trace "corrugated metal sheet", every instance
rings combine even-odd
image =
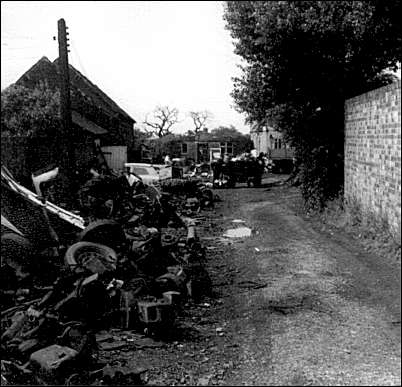
[[[109,167],[113,169],[118,170],[124,169],[124,164],[127,163],[127,146],[103,146],[105,147],[101,147],[101,149],[105,157],[107,163]]]

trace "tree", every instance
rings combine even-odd
[[[2,146],[2,161],[18,180],[27,186],[31,185],[31,172],[51,164],[60,165],[64,154],[61,144],[61,139],[59,108],[60,104],[59,93],[51,90],[43,84],[39,84],[34,90],[18,85],[12,85],[1,92],[1,124]]]
[[[1,92],[1,132],[3,136],[29,137],[44,136],[51,134],[56,134],[60,125],[60,118],[59,113],[60,99],[59,92],[54,92],[42,84],[34,89],[29,89],[23,86],[16,85],[12,85]]]
[[[148,114],[144,122],[144,124],[152,128],[150,132],[156,134],[160,138],[167,135],[171,133],[170,128],[175,124],[179,122],[179,110],[176,108],[171,108],[167,106],[157,106],[152,114],[153,116],[151,121],[148,120]]]
[[[200,131],[201,131],[208,121],[212,116],[212,114],[206,110],[202,111],[193,111],[189,112],[189,117],[193,120],[194,126],[194,133],[196,134]]]
[[[235,155],[238,155],[242,153],[250,151],[252,148],[252,142],[249,134],[244,134],[239,131],[232,125],[228,126],[230,127],[220,126],[212,130],[211,133],[211,137],[223,143],[228,142],[232,143]]]
[[[327,200],[337,195],[343,183],[344,100],[388,83],[393,79],[382,71],[390,67],[395,69],[401,54],[401,42],[400,23],[396,15],[400,14],[401,2],[395,0],[383,1],[368,1],[257,1],[227,2],[225,13],[227,27],[235,41],[235,52],[246,60],[246,64],[242,66],[242,75],[234,80],[233,96],[238,110],[246,113],[248,122],[268,122],[284,132],[286,141],[296,148],[296,154],[301,166],[302,192],[308,206],[322,208]]]
[[[167,135],[159,138],[153,138],[149,143],[156,162],[163,162],[164,157],[167,153],[171,158],[180,157],[181,149],[181,144],[184,138],[180,135],[171,133]]]
[[[219,127],[212,130],[211,133],[214,137],[218,137],[229,140],[238,137],[244,136],[241,132],[236,129],[233,125],[228,126],[230,127],[223,126],[219,126]]]

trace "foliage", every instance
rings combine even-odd
[[[214,139],[218,139],[219,142],[231,142],[233,145],[235,154],[239,154],[250,151],[252,149],[253,145],[249,135],[246,135],[237,130],[233,125],[228,126],[230,127],[220,126],[212,130],[211,135]]]
[[[343,129],[344,100],[390,82],[393,76],[381,72],[390,67],[395,70],[401,55],[401,39],[399,18],[395,15],[400,14],[401,2],[394,0],[384,1],[229,1],[226,5],[225,17],[228,29],[235,40],[235,52],[245,60],[242,70],[242,76],[234,79],[234,88],[232,94],[238,110],[246,113],[248,122],[269,122],[284,133],[285,139],[295,148],[302,175],[302,192],[308,206],[322,208],[327,199],[337,196],[343,182]]]
[[[160,138],[169,134],[171,134],[171,127],[175,124],[179,122],[179,110],[176,108],[171,108],[168,106],[157,106],[152,113],[152,121],[148,121],[148,115],[143,123],[151,128],[150,132],[156,134]]]
[[[318,218],[328,230],[338,229],[360,240],[363,248],[367,251],[375,252],[380,256],[385,256],[396,261],[401,261],[401,237],[400,230],[392,230],[387,220],[376,214],[366,211],[354,200],[345,201],[343,197],[339,196],[333,200],[329,201],[327,207],[320,214],[312,213],[313,218]]]
[[[136,142],[141,143],[143,143],[146,139],[150,138],[151,134],[144,131],[138,128],[134,128],[133,130],[133,134]]]
[[[183,136],[171,133],[159,138],[153,138],[148,141],[147,144],[151,150],[152,156],[156,163],[163,162],[164,155],[168,154],[171,157],[179,157],[181,154],[181,144],[183,141]]]
[[[211,133],[212,136],[217,137],[224,139],[232,139],[234,138],[243,136],[243,134],[236,129],[233,125],[228,126],[230,127],[223,126],[219,126],[219,127],[212,130]]]
[[[64,155],[62,146],[63,140],[60,119],[60,96],[58,92],[50,89],[41,82],[34,90],[23,86],[14,84],[2,91],[1,96],[1,128],[2,140],[6,145],[6,151],[2,160],[20,182],[27,186],[31,184],[31,173],[36,170],[53,164],[62,165]],[[64,178],[60,172],[58,179],[61,183]]]
[[[56,133],[60,126],[59,115],[59,93],[50,90],[41,84],[34,89],[29,89],[22,86],[12,85],[1,92],[1,129],[2,135],[8,136],[29,137],[33,137],[50,135]]]

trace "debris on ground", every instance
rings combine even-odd
[[[238,238],[247,237],[251,236],[252,232],[252,231],[250,228],[246,227],[240,227],[233,229],[229,229],[225,232],[223,236],[225,237],[232,238]]]
[[[128,347],[138,349],[164,346],[163,339],[174,333],[176,317],[184,310],[187,301],[198,302],[210,290],[210,279],[204,267],[205,251],[197,235],[196,224],[202,209],[212,208],[214,201],[212,191],[197,181],[172,179],[157,188],[140,183],[131,187],[122,179],[111,176],[96,176],[84,184],[79,191],[79,208],[69,212],[45,200],[17,183],[2,166],[2,187],[25,201],[28,207],[53,213],[53,218],[45,219],[54,236],[47,245],[35,244],[23,232],[15,233],[13,227],[20,231],[15,219],[2,222],[2,295],[7,297],[6,308],[1,314],[2,384],[61,384],[72,385],[101,382],[106,385],[119,384],[140,384],[142,371],[135,372],[121,366],[99,365],[98,351],[117,351]]]

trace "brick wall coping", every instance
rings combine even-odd
[[[345,102],[345,106],[357,102],[361,103],[366,100],[371,100],[377,94],[381,94],[390,91],[398,89],[401,89],[401,80],[399,79],[390,84],[370,91],[348,99]]]

